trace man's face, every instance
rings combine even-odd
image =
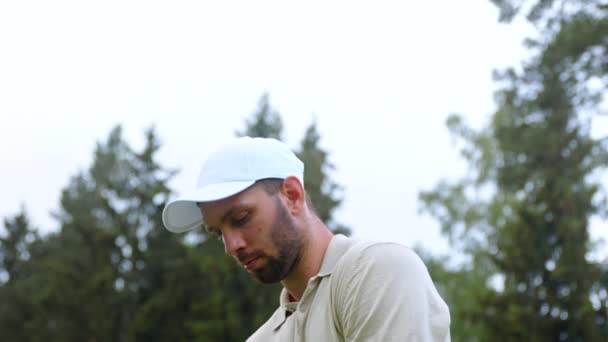
[[[302,247],[302,240],[301,235],[285,206],[281,201],[280,194],[270,195],[259,185],[255,185],[234,196],[216,202],[202,203],[201,208],[206,224],[210,230],[221,234],[227,254],[232,256],[259,280],[264,283],[274,283],[282,280],[291,272],[298,263]]]

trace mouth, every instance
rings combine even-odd
[[[244,263],[243,264],[244,267],[249,271],[253,270],[255,267],[260,257],[255,257],[249,260]]]

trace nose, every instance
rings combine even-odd
[[[227,228],[222,232],[222,236],[224,244],[225,249],[225,253],[230,256],[235,257],[239,254],[237,252],[246,247],[246,243],[242,233],[238,230]]]

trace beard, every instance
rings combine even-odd
[[[277,196],[276,201],[276,216],[274,221],[270,230],[271,237],[271,241],[278,250],[278,256],[266,256],[267,260],[266,265],[254,271],[253,275],[262,283],[275,283],[281,281],[293,270],[300,260],[303,243],[301,235],[283,204]]]

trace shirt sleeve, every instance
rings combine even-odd
[[[448,307],[437,292],[425,265],[415,252],[405,246],[394,243],[376,243],[351,253],[347,253],[342,267],[336,269],[336,282],[334,290],[335,308],[334,314],[345,341],[417,341],[450,342],[449,328],[450,318]]]

